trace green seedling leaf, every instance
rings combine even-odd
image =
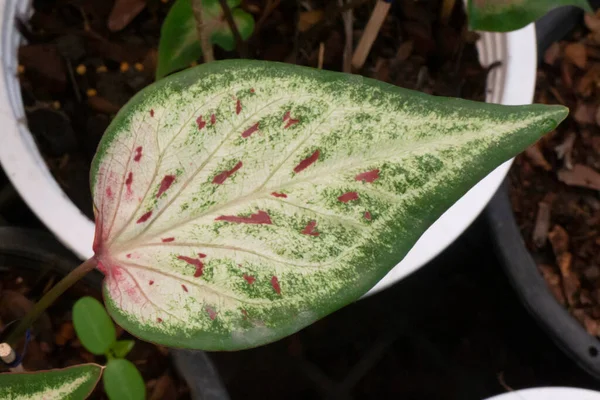
[[[158,62],[156,74],[157,80],[174,71],[189,67],[192,62],[198,60],[202,53],[196,27],[196,21],[193,14],[191,0],[176,0],[169,12],[162,26],[158,52]],[[210,37],[210,41],[227,51],[235,50],[235,38],[224,16],[219,0],[207,0],[202,2],[206,22],[204,30]],[[232,15],[243,40],[248,39],[254,30],[254,20],[251,15],[236,7],[240,5],[241,0],[228,0],[227,3],[232,11]]]
[[[140,373],[134,364],[128,360],[124,359],[110,359],[107,364],[103,376],[103,381],[105,390],[108,396],[112,400],[143,400],[146,395],[146,391],[144,381]]]
[[[103,369],[100,365],[94,364],[83,364],[62,369],[49,370],[32,373],[4,373],[0,374],[0,400],[18,400],[33,399],[56,400],[75,400],[84,399],[88,397],[95,387],[100,378]]]
[[[533,22],[544,15],[551,10],[557,7],[570,5],[579,7],[588,12],[592,11],[587,0],[468,0],[468,17],[470,28],[474,30],[502,32],[506,32],[520,29]]]
[[[90,171],[96,218],[95,254],[105,275],[104,296],[108,311],[117,323],[140,338],[169,346],[214,350],[236,350],[261,345],[289,335],[362,296],[404,257],[424,231],[465,193],[501,163],[518,154],[563,120],[569,111],[564,107],[543,105],[507,106],[431,96],[358,76],[264,61],[232,60],[204,64],[170,76],[144,89],[122,108],[103,136]]]
[[[96,355],[102,355],[106,353],[116,341],[116,331],[113,323],[110,317],[101,303],[92,297],[82,297],[74,305],[72,314],[74,327],[78,337],[85,348],[92,353]]]
[[[116,341],[110,350],[110,351],[115,358],[124,358],[131,350],[134,346],[135,345],[135,341],[131,340],[119,340],[121,341]]]

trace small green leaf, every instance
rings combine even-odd
[[[557,126],[568,114],[566,107],[542,105],[508,106],[432,96],[358,76],[280,63],[243,60],[215,61],[172,75],[145,88],[121,109],[101,140],[91,168],[91,184],[96,212],[95,254],[105,274],[104,297],[107,309],[118,324],[142,339],[170,346],[214,350],[233,350],[258,346],[289,335],[362,296],[399,263],[420,237],[447,209],[496,167],[523,150]]]
[[[132,340],[120,340],[115,342],[110,351],[114,357],[119,358],[124,358],[131,350],[134,346],[136,341]]]
[[[538,19],[554,8],[561,6],[565,6],[570,5],[579,7],[589,12],[592,11],[587,0],[468,0],[468,17],[470,28],[474,30],[502,32],[506,32],[516,30],[522,28]]]
[[[116,340],[116,331],[113,323],[110,317],[101,303],[92,297],[81,297],[75,304],[73,308],[73,322],[76,333],[82,344],[87,350],[96,355],[101,355],[106,353]]]
[[[113,359],[108,361],[103,376],[103,381],[105,390],[108,396],[112,400],[135,400],[144,399],[146,395],[145,383],[140,373],[134,364],[125,359]]]
[[[56,400],[75,400],[84,399],[88,397],[95,387],[100,378],[103,369],[100,365],[94,364],[83,364],[75,366],[61,369],[48,370],[31,373],[4,373],[0,374],[0,400],[18,400],[33,399]]]
[[[195,19],[193,14],[191,0],[176,0],[162,25],[158,51],[158,62],[156,74],[157,80],[174,71],[188,67],[202,55],[202,51],[198,38]],[[205,21],[204,31],[210,36],[210,41],[228,51],[235,49],[235,38],[223,14],[219,0],[204,0],[203,5]],[[251,15],[236,7],[240,4],[241,0],[227,0],[237,27],[243,40],[248,39],[254,30],[254,20]]]

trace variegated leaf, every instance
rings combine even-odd
[[[470,28],[474,30],[505,32],[521,29],[527,25],[534,22],[552,9],[563,6],[576,6],[581,8],[588,12],[592,11],[587,0],[468,0],[468,19]]]
[[[357,76],[269,62],[233,60],[202,65],[167,78],[142,91],[123,108],[103,137],[92,167],[91,181],[96,211],[95,254],[105,275],[105,298],[109,312],[119,324],[141,338],[169,345],[211,350],[247,348],[273,341],[292,333],[363,295],[400,261],[429,226],[464,193],[496,167],[554,128],[568,114],[565,107],[536,105],[511,107],[429,96]]]
[[[73,367],[29,373],[6,373],[0,374],[0,400],[31,400],[35,399],[54,400],[75,400],[87,398],[94,388],[99,380],[102,373],[102,366],[95,364],[82,364]]]

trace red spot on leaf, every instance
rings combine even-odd
[[[106,196],[110,199],[114,198],[113,197],[113,195],[111,187],[107,187],[106,190]]]
[[[130,253],[126,255],[127,258],[131,258],[131,253]]]
[[[255,89],[253,88],[251,88],[250,91],[251,93],[255,93]]]
[[[155,112],[154,111],[152,108],[150,111],[150,116],[153,117],[154,117]]]
[[[241,313],[243,314],[245,320],[246,319],[248,318],[248,314],[246,310],[245,309],[241,309]]]
[[[311,165],[318,160],[320,154],[319,150],[316,150],[312,155],[307,158],[303,160],[294,168],[294,173],[298,173],[309,167]]]
[[[135,153],[134,160],[135,162],[139,162],[141,160],[142,156],[142,146],[138,146],[135,150],[136,154]]]
[[[217,312],[212,308],[208,306],[206,306],[205,309],[211,320],[215,320],[216,316],[217,316]]]
[[[290,118],[291,113],[289,110],[285,112],[283,117],[283,121],[285,121]]]
[[[367,210],[364,214],[364,217],[365,219],[370,221],[372,218],[371,213],[368,211]]]
[[[314,221],[310,221],[304,229],[304,230],[301,231],[302,234],[314,236],[319,236],[320,233],[315,231],[315,228],[317,224],[317,222],[313,220]]]
[[[206,122],[201,118],[203,118],[201,114],[196,120],[197,126],[199,130],[203,129],[206,125]]]
[[[244,138],[246,138],[250,136],[257,131],[258,131],[259,127],[259,122],[256,123],[244,131],[241,136]]]
[[[130,196],[132,194],[132,190],[131,187],[133,180],[133,176],[132,172],[129,172],[128,176],[125,182],[125,183],[127,187],[127,192]]]
[[[187,292],[188,292],[188,291],[187,287],[183,284],[181,286],[184,291]]]
[[[338,197],[338,200],[344,203],[348,203],[350,201],[357,200],[359,197],[357,192],[348,192]]]
[[[201,258],[205,258],[206,256],[206,254],[200,253],[198,253],[198,256]]]
[[[173,237],[167,237],[169,238],[165,238],[161,239],[163,243],[173,242],[176,239]]]
[[[380,170],[378,169],[374,169],[376,170],[373,170],[361,173],[355,176],[355,180],[357,181],[361,181],[369,183],[375,182],[374,181],[379,178],[379,174]]]
[[[160,323],[164,322],[163,321],[161,318],[157,318],[157,322]]]
[[[225,180],[231,176],[242,167],[243,164],[240,160],[232,169],[228,171],[224,171],[214,177],[212,183],[218,184],[222,184]]]
[[[257,213],[252,215],[248,217],[230,216],[220,216],[215,219],[217,221],[224,221],[237,223],[256,224],[272,224],[270,217],[265,211],[258,211]]]
[[[152,215],[152,211],[148,211],[140,217],[137,221],[138,224],[147,221]]]
[[[284,114],[283,118],[283,122],[287,120],[286,126],[285,124],[284,129],[286,129],[299,122],[301,120],[292,118],[291,117],[290,111],[288,111]]]
[[[213,126],[216,122],[216,115],[213,113],[211,116],[210,121]]]
[[[152,281],[151,279],[149,282],[149,285],[153,285],[154,283],[153,279]]]
[[[181,255],[177,257],[177,258],[186,262],[191,265],[195,266],[196,268],[194,273],[194,277],[198,277],[202,276],[203,272],[204,265],[202,261],[200,259],[190,258],[192,257],[182,256]]]
[[[281,290],[279,282],[277,277],[275,276],[274,275],[271,279],[271,284],[273,288],[277,294],[281,294]]]
[[[167,175],[165,176],[164,176],[159,187],[158,194],[157,192],[156,198],[158,198],[167,190],[168,190],[174,181],[176,176],[172,175]]]
[[[238,99],[237,98],[236,107],[236,114],[240,114],[240,113],[242,109],[241,101]]]
[[[275,197],[282,198],[286,198],[288,197],[285,193],[281,193],[273,192],[270,194]]]
[[[256,278],[252,276],[245,274],[244,273],[243,277],[247,282],[249,284],[253,284],[255,282]]]

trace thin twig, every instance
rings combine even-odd
[[[196,20],[196,28],[198,36],[201,46],[203,54],[204,62],[206,63],[214,61],[214,56],[212,44],[210,42],[210,38],[205,31],[205,26],[203,16],[202,0],[192,0],[192,7],[194,16]]]
[[[247,58],[247,52],[245,44],[241,36],[232,14],[226,0],[219,0],[222,9],[226,20],[234,36],[236,42],[236,46],[239,54],[241,58]]]
[[[5,342],[13,346],[17,343],[19,339],[27,330],[48,307],[53,304],[56,299],[84,276],[95,268],[97,264],[95,257],[87,260],[74,269],[68,274],[41,298],[9,334]]]
[[[357,70],[362,68],[365,62],[373,44],[378,35],[381,28],[389,12],[391,6],[391,2],[387,2],[382,0],[378,0],[360,39],[352,58],[352,66]]]
[[[345,43],[343,55],[343,62],[342,71],[346,73],[351,73],[351,60],[353,49],[353,11],[354,10],[350,9],[342,12],[342,18],[344,26],[345,38]],[[345,4],[346,0],[338,0],[338,5],[342,8]]]
[[[324,56],[325,46],[323,42],[320,42],[318,57],[318,69],[322,69],[323,67]]]

